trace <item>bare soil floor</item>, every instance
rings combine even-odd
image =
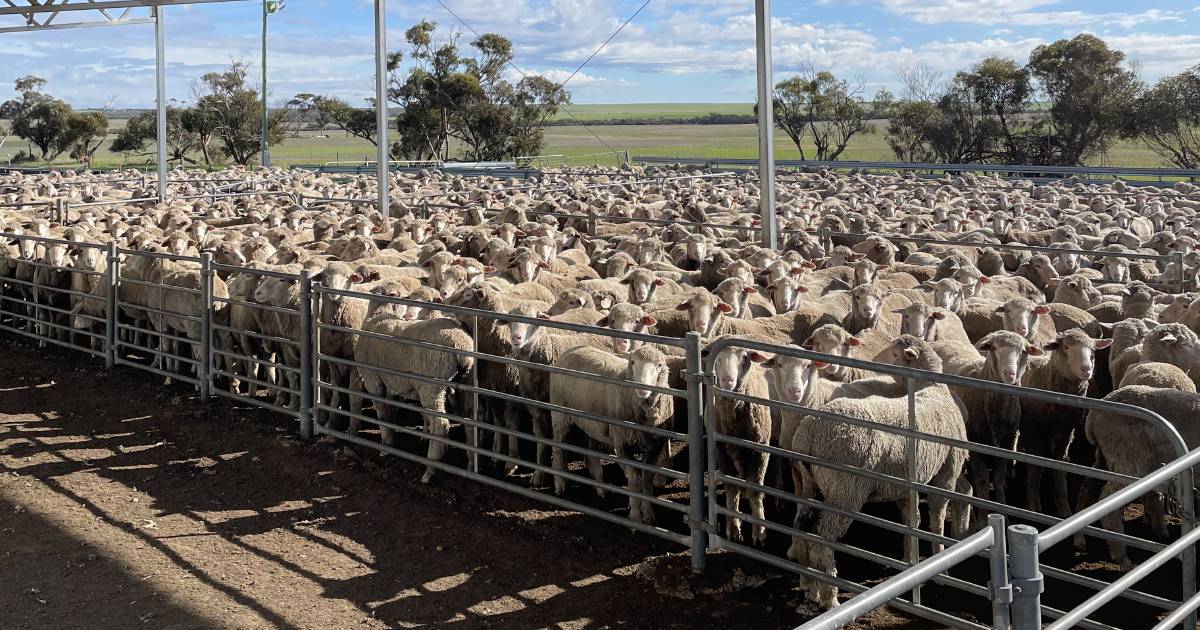
[[[418,483],[419,467],[330,443],[299,443],[290,420],[221,402],[201,405],[187,387],[162,387],[154,377],[123,369],[108,373],[93,360],[0,337],[0,629],[371,628],[445,627],[462,628],[789,628],[803,621],[792,577],[719,553],[705,577],[695,577],[677,546],[445,475],[426,487]],[[930,627],[881,612],[864,622],[863,627]]]

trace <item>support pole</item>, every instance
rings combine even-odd
[[[1012,602],[1013,590],[1009,580],[1007,548],[1005,533],[1005,519],[1003,515],[989,513],[987,521],[993,532],[992,546],[990,550],[990,590],[992,602],[992,629],[997,630],[1008,630],[1011,626],[1010,610],[1009,606]]]
[[[267,97],[267,49],[268,27],[268,0],[262,0],[262,30],[261,53],[261,94],[262,102],[260,144],[261,163],[264,168],[269,168],[271,164],[268,138],[269,116]]]
[[[118,308],[118,299],[120,266],[120,260],[115,242],[110,241],[107,245],[106,258],[108,267],[103,282],[107,283],[105,330],[105,363],[107,369],[111,369],[116,365],[117,349],[117,327],[119,315]]]
[[[756,0],[756,37],[757,59],[759,146],[759,168],[760,210],[763,247],[773,250],[777,249],[778,245],[775,209],[775,164],[773,130],[773,93],[771,37],[771,19],[770,0]]]
[[[157,122],[156,131],[158,184],[157,186],[159,202],[165,201],[167,193],[167,148],[166,143],[167,137],[166,94],[165,42],[164,6],[159,6],[154,8],[155,16],[156,91]]]
[[[388,129],[389,119],[387,101],[387,61],[386,24],[386,0],[375,0],[376,88],[377,130],[378,142],[377,151],[378,209],[382,217],[388,217],[390,208],[389,195],[389,162]]]
[[[300,270],[298,314],[299,326],[300,376],[300,398],[298,406],[301,439],[312,439],[314,432],[313,416],[314,396],[313,380],[317,372],[313,365],[314,328],[313,323],[312,282],[309,270]]]
[[[213,316],[214,307],[213,300],[213,289],[215,272],[212,266],[212,252],[203,252],[201,256],[201,327],[196,377],[199,382],[199,397],[202,402],[207,402],[211,396],[212,380]]]

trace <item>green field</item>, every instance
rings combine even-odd
[[[757,129],[755,125],[606,125],[601,122],[588,126],[554,126],[545,128],[545,146],[540,154],[564,157],[548,157],[542,163],[552,165],[616,164],[617,160],[608,147],[623,154],[627,149],[632,156],[731,158],[756,158],[758,154]],[[285,166],[297,164],[318,165],[338,161],[374,160],[376,148],[368,142],[331,131],[322,133],[308,132],[272,147],[273,164]],[[571,109],[579,119],[601,121],[615,118],[654,117],[687,118],[711,113],[749,113],[750,104],[706,103],[681,103],[677,104],[577,105]],[[877,133],[858,135],[839,159],[869,161],[894,159],[881,133],[886,123],[876,121]],[[1164,166],[1163,160],[1137,142],[1122,142],[1113,147],[1106,159],[1096,161],[1097,165],[1132,166]],[[107,142],[95,157],[94,165],[98,167],[125,165],[143,167],[152,164],[153,156],[125,156],[109,152]],[[776,131],[776,154],[778,159],[800,159],[800,154],[787,136]],[[0,152],[0,163],[4,163],[19,150],[28,150],[27,142],[11,137]],[[126,123],[122,118],[110,121],[110,138]],[[56,164],[73,165],[69,159],[60,157]]]

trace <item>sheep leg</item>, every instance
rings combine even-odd
[[[651,436],[645,436],[647,443],[646,451],[643,461],[648,462],[656,462],[660,460],[664,452],[670,452],[670,440],[661,439]],[[656,475],[647,471],[640,471],[641,493],[646,497],[653,497],[655,494],[654,490],[656,486]],[[640,499],[641,507],[641,522],[649,524],[653,523],[655,519],[652,502],[647,498]]]
[[[1127,572],[1133,568],[1132,560],[1128,557],[1125,543],[1110,538],[1107,542],[1111,560],[1118,563],[1122,572]],[[1124,533],[1124,529],[1122,515],[1124,510],[1117,510],[1106,514],[1101,519],[1101,524],[1103,528],[1116,533]],[[1098,500],[1102,500],[1120,489],[1120,485],[1116,482],[1107,482]]]
[[[1068,490],[1067,485],[1067,477],[1065,471],[1055,470],[1053,474],[1055,493],[1055,506],[1057,514],[1060,518],[1067,518],[1072,513],[1067,499]]]
[[[741,494],[741,488],[734,484],[727,483],[725,487],[726,498],[725,503],[726,510],[730,512],[726,522],[728,539],[737,543],[743,542],[741,530],[742,521],[735,515],[739,513]],[[722,445],[717,448],[718,462],[718,469],[726,474],[732,473],[741,477],[734,459],[729,452],[730,445]]]
[[[588,470],[593,479],[600,484],[604,482],[603,462],[600,458],[589,455],[585,457]],[[594,451],[600,451],[608,446],[590,438],[588,438],[588,448]],[[607,495],[607,490],[603,485],[596,485],[595,489],[597,496],[602,498]]]
[[[1038,465],[1027,464],[1027,508],[1031,511],[1041,513],[1041,489],[1042,467]]]
[[[813,498],[815,494],[815,488],[805,464],[797,460],[791,460],[791,467],[795,494],[802,498]],[[793,541],[787,553],[787,558],[800,563],[806,557],[805,542],[799,537],[793,537]],[[797,503],[793,524],[795,529],[800,530],[804,529],[803,522],[811,510],[809,506]],[[806,581],[809,578],[801,578]]]
[[[425,414],[425,428],[430,437],[427,454],[428,459],[440,462],[446,450],[446,443],[437,438],[443,438],[449,433],[450,421],[439,413],[445,413],[447,391],[443,388],[439,388],[433,396],[422,395],[422,406],[438,414],[432,413]],[[435,469],[431,464],[426,470],[421,480],[422,483],[429,483],[433,476]],[[391,430],[385,430],[385,437],[390,434]]]
[[[994,487],[997,497],[1002,494],[1001,482],[998,478],[1000,469],[1000,459],[979,455],[969,459],[967,463],[970,469],[970,473],[977,496],[983,499],[988,499],[990,495],[989,486]],[[974,525],[978,527],[984,525],[985,515],[979,511],[975,516]],[[1002,500],[997,498],[998,502]]]
[[[514,460],[519,458],[520,454],[520,450],[518,442],[517,432],[520,428],[520,419],[518,406],[507,401],[504,408],[504,414],[505,426],[510,432],[508,436],[508,456]],[[507,461],[504,466],[505,475],[514,475],[517,471],[518,467],[515,461]]]
[[[1156,491],[1150,491],[1143,497],[1144,515],[1156,537],[1160,540],[1168,540],[1169,534],[1166,523],[1166,510],[1165,495]]]
[[[628,513],[630,519],[636,522],[650,522],[654,519],[652,513],[645,515],[643,511],[643,501],[636,495],[642,488],[642,472],[632,466],[622,465],[622,469],[626,479],[626,489],[630,492]],[[615,453],[623,459],[633,459],[633,452],[629,445],[619,438],[615,438],[613,444]],[[648,504],[645,511],[649,512]]]
[[[534,409],[532,412],[532,429],[534,434],[538,439],[536,445],[535,463],[539,466],[546,466],[547,445],[540,440],[546,438],[547,432],[548,420],[546,410],[542,409]],[[544,485],[545,481],[545,471],[536,468],[531,479],[531,487],[538,487]]]
[[[363,397],[352,394],[349,398],[349,405],[351,414],[347,431],[351,435],[357,435],[361,424],[359,417],[362,412],[362,405]],[[352,379],[350,388],[352,392],[357,392],[365,390],[365,382],[360,378]]]
[[[769,453],[757,451],[749,452],[751,473],[748,478],[752,483],[756,483],[760,486],[764,486],[769,464]],[[761,521],[766,521],[764,503],[765,493],[757,490],[748,492],[748,497],[750,505],[750,512],[753,517]],[[752,539],[755,545],[765,545],[767,537],[767,528],[763,525],[754,524],[752,528]]]
[[[570,425],[567,417],[559,411],[551,411],[551,420],[554,444],[552,448],[552,467],[556,472],[565,470],[563,455],[563,451],[560,444],[564,442]],[[555,494],[562,496],[566,490],[565,478],[556,474],[554,478]]]
[[[868,496],[867,488],[860,480],[843,476],[841,490],[847,491],[845,495],[825,498],[832,504],[849,511],[860,511]],[[830,542],[836,542],[845,534],[851,523],[851,519],[842,515],[829,512],[823,512],[817,524],[815,533]],[[809,550],[809,556],[813,569],[823,572],[832,577],[836,577],[837,573],[833,550],[826,545],[812,545]],[[817,601],[823,608],[832,608],[838,606],[837,587],[823,583],[818,586]]]
[[[950,507],[951,513],[951,536],[957,539],[961,539],[967,535],[971,517],[972,507],[970,503],[956,501],[952,503]],[[973,495],[973,488],[965,476],[960,476],[957,481],[954,489],[961,494],[969,496]]]

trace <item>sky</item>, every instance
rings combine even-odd
[[[791,75],[804,63],[863,80],[868,95],[883,86],[896,91],[898,73],[922,64],[947,76],[989,55],[1005,55],[1023,62],[1035,46],[1087,32],[1097,35],[1138,63],[1145,79],[1153,80],[1200,63],[1200,0],[840,0],[775,0],[773,26],[775,80]],[[755,98],[754,0],[653,0],[616,38],[566,85],[576,103],[695,102],[752,102]],[[151,107],[154,99],[154,42],[152,25],[0,34],[0,99],[8,97],[13,79],[32,72],[49,80],[46,91],[79,107]],[[369,0],[287,0],[285,10],[271,17],[268,68],[270,100],[275,105],[300,92],[332,94],[359,105],[373,90],[373,2]],[[478,32],[500,33],[513,40],[518,68],[562,82],[641,5],[645,0],[441,0]],[[195,79],[239,59],[250,62],[257,77],[260,54],[261,6],[256,0],[166,8],[168,96],[189,101]],[[436,21],[447,35],[467,29],[435,0],[391,0],[388,9],[389,50],[404,50],[403,30],[424,18]],[[12,26],[14,17],[0,17],[0,26]]]

